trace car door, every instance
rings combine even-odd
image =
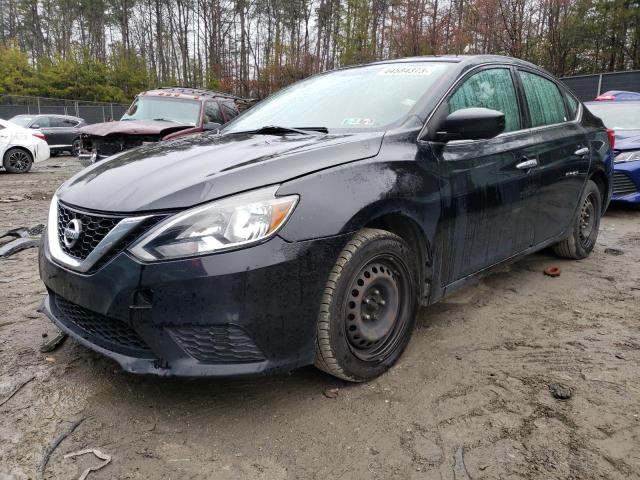
[[[59,137],[61,144],[67,146],[71,146],[74,140],[79,136],[79,132],[77,127],[78,121],[71,118],[62,118],[58,118],[60,123],[59,130]]]
[[[66,138],[68,133],[68,129],[62,117],[58,117],[50,116],[52,117],[47,117],[49,121],[49,126],[46,130],[43,130],[47,139],[48,144],[52,147],[64,147],[70,145],[70,141],[68,144]]]
[[[525,107],[527,111],[531,128],[529,145],[523,149],[523,157],[537,163],[536,168],[540,177],[540,192],[538,199],[534,243],[538,244],[564,233],[573,216],[589,171],[590,157],[586,133],[581,125],[576,119],[576,109],[566,104],[566,93],[551,79],[537,73],[519,68],[518,74],[521,81],[525,99]]]
[[[54,132],[51,131],[50,126],[50,121],[49,117],[45,116],[38,116],[33,120],[29,126],[30,129],[34,129],[38,130],[44,134],[49,145],[53,145],[52,141],[55,139]]]
[[[539,178],[534,169],[521,169],[521,148],[526,142],[526,134],[522,132],[523,118],[520,105],[521,101],[515,83],[515,71],[507,66],[485,68],[467,78],[456,88],[443,105],[447,114],[462,108],[481,107],[497,110],[505,114],[506,131],[493,139],[451,141],[443,145],[432,145],[438,160],[442,180],[441,191],[444,218],[441,250],[444,263],[441,275],[449,284],[494,264],[528,248],[532,243],[534,236],[534,219]]]
[[[2,155],[7,148],[10,142],[11,136],[9,129],[0,124],[0,163],[2,160]]]

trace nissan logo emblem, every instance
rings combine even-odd
[[[65,228],[63,232],[63,240],[66,247],[70,248],[74,246],[77,242],[79,238],[82,231],[82,222],[78,219],[72,219]]]

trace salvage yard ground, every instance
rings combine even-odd
[[[26,250],[0,261],[0,404],[0,480],[39,478],[44,452],[73,422],[82,421],[52,452],[43,478],[72,479],[102,460],[89,455],[64,459],[65,454],[86,448],[96,448],[112,457],[110,465],[89,475],[89,479],[296,479],[516,479],[627,479],[640,477],[640,212],[615,208],[603,218],[599,240],[592,257],[580,262],[564,261],[545,251],[506,267],[442,303],[421,311],[417,328],[406,353],[390,372],[367,384],[348,385],[308,367],[287,376],[234,380],[193,380],[138,377],[122,372],[116,364],[69,340],[52,354],[39,353],[40,343],[55,336],[56,330],[37,310],[45,292],[37,272],[37,249]],[[73,157],[59,157],[44,162],[25,175],[0,174],[0,231],[45,222],[50,197],[61,182],[81,168]],[[559,401],[549,390],[553,383],[570,388],[571,398]],[[557,279],[542,275],[544,267],[557,264],[563,272]],[[606,248],[622,250],[621,256],[605,252]]]

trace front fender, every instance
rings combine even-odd
[[[344,165],[321,171],[284,183],[278,191],[278,195],[300,194],[300,201],[292,216],[280,233],[281,237],[291,242],[331,236],[355,231],[384,215],[393,213],[410,217],[421,227],[428,240],[433,240],[440,213],[440,195],[436,166],[415,159],[399,161],[382,161],[375,158]]]

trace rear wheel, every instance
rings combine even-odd
[[[6,170],[11,173],[26,173],[31,169],[33,162],[33,158],[31,154],[25,150],[18,148],[10,148],[5,154],[3,158],[3,165]]]
[[[602,211],[602,199],[600,191],[595,182],[588,180],[580,202],[577,214],[573,221],[571,231],[568,237],[553,246],[554,252],[559,256],[564,258],[577,259],[586,258],[590,254],[594,247],[598,236],[600,220]]]
[[[418,305],[416,272],[412,261],[415,257],[403,239],[389,232],[373,229],[363,229],[354,236],[340,254],[329,277],[323,296],[317,327],[316,366],[330,374],[348,381],[359,382],[376,377],[392,366],[402,353],[409,341],[415,322]]]

